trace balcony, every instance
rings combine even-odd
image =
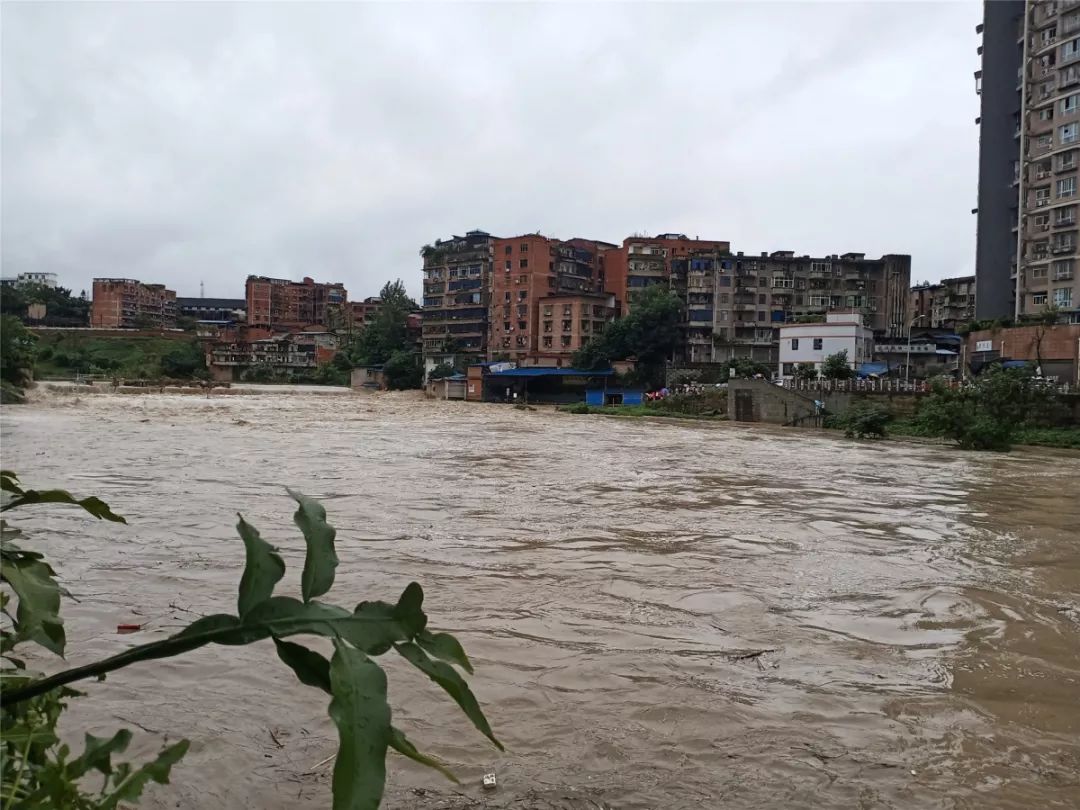
[[[1059,271],[1054,273],[1053,277],[1053,281],[1063,281],[1072,280],[1074,276],[1073,271],[1069,270],[1070,271]]]
[[[1075,226],[1077,221],[1075,217],[1071,217],[1073,218],[1057,220],[1053,223],[1055,228],[1071,226]]]

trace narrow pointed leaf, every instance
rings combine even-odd
[[[303,600],[307,602],[326,593],[332,586],[338,561],[334,544],[336,530],[326,522],[326,513],[321,504],[289,488],[288,493],[298,502],[298,508],[294,515],[294,521],[304,535],[307,548],[301,582]]]
[[[339,745],[332,781],[334,810],[377,810],[381,802],[385,784],[385,759],[390,736],[391,711],[387,700],[385,672],[364,653],[336,638],[335,652],[330,664],[330,674],[333,697],[328,712],[338,729]]]
[[[23,490],[19,484],[17,474],[9,470],[0,470],[0,491],[13,493],[17,495],[22,494]]]
[[[51,490],[26,490],[7,503],[0,507],[0,511],[4,511],[21,506],[43,503],[55,503],[79,506],[94,517],[120,523],[127,523],[124,518],[112,512],[106,503],[96,497],[77,499],[68,492],[60,489]]]
[[[240,582],[238,601],[238,612],[242,618],[256,605],[272,596],[274,588],[284,575],[286,566],[277,550],[263,539],[255,528],[239,517],[237,530],[245,545],[245,568]]]
[[[446,633],[439,633],[433,634],[425,630],[415,637],[416,644],[431,656],[459,666],[467,672],[473,675],[473,668],[462,646],[454,636]]]
[[[300,681],[304,684],[321,689],[331,694],[330,663],[323,655],[304,646],[274,638],[274,642],[280,659],[289,666]]]
[[[168,784],[171,767],[185,755],[189,746],[189,740],[182,740],[162,750],[154,760],[134,770],[125,770],[121,776],[120,766],[118,766],[111,793],[96,806],[101,810],[115,810],[120,802],[136,803],[147,783],[151,780],[160,784]]]
[[[495,737],[475,697],[460,674],[449,665],[441,661],[433,660],[416,644],[408,642],[395,644],[395,648],[400,654],[442,688],[461,708],[477,729],[489,739],[500,750],[504,750],[502,745]]]
[[[19,600],[15,621],[17,634],[21,638],[34,641],[57,655],[63,656],[66,639],[60,613],[60,592],[53,569],[40,559],[7,553],[0,560],[0,577],[9,584]]]
[[[419,763],[432,768],[438,771],[455,784],[461,784],[456,776],[440,761],[428,755],[421,753],[406,737],[397,727],[390,726],[389,746],[402,755]]]
[[[99,676],[137,662],[171,656],[209,644],[240,645],[272,637],[282,638],[302,634],[344,639],[363,651],[387,651],[395,642],[408,641],[412,636],[407,624],[395,616],[396,606],[378,602],[364,603],[354,614],[338,607],[317,602],[304,603],[289,597],[274,596],[260,603],[243,619],[223,614],[212,615],[198,620],[171,637],[135,647],[96,663],[74,668],[4,692],[4,702],[13,705],[74,681]]]
[[[110,738],[99,738],[89,734],[85,734],[85,745],[83,753],[68,765],[68,773],[73,779],[77,779],[90,770],[96,770],[104,774],[111,774],[113,770],[111,756],[125,751],[133,736],[131,730],[121,729]]]

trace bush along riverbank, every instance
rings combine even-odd
[[[590,406],[584,403],[560,406],[559,411],[575,414],[592,414],[629,417],[658,417],[712,420],[727,418],[727,391],[715,389],[693,394],[676,394],[640,405],[610,406]]]
[[[1064,400],[1054,388],[1038,380],[1027,369],[990,369],[971,382],[956,386],[944,380],[933,382],[930,394],[919,401],[914,416],[899,420],[884,406],[861,402],[842,413],[825,415],[824,427],[844,431],[845,435],[855,438],[896,437],[934,438],[954,443],[963,449],[1005,451],[1018,444],[1080,449],[1080,426],[1076,425]]]

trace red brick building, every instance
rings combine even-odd
[[[135,279],[109,278],[94,278],[92,290],[91,327],[109,329],[136,328],[174,328],[176,324],[176,293],[161,284],[145,284]]]
[[[318,283],[306,276],[302,282],[249,275],[246,284],[247,320],[248,326],[264,326],[280,330],[301,329],[306,326],[318,325],[330,328],[338,328],[344,325],[346,316],[347,292],[341,283]]]
[[[603,255],[605,270],[605,290],[615,295],[621,316],[627,313],[636,291],[657,283],[668,282],[672,275],[672,261],[678,259],[684,262],[693,253],[711,252],[727,254],[731,245],[726,241],[691,239],[682,234],[666,233],[654,237],[634,236],[624,239],[621,247],[614,247],[605,251]]]
[[[1037,364],[1041,362],[1043,375],[1057,378],[1060,383],[1080,384],[1080,324],[1042,326],[1038,325],[969,332],[965,349],[967,366],[974,371],[984,364],[998,360],[1022,360]]]
[[[488,344],[490,357],[506,357],[521,364],[554,364],[572,352],[564,352],[560,332],[557,346],[554,333],[547,334],[552,345],[546,347],[541,331],[541,303],[552,296],[588,296],[603,293],[605,274],[603,254],[615,246],[610,243],[582,239],[558,240],[533,233],[517,237],[493,240],[494,265],[492,278]],[[579,346],[581,331],[575,331],[571,336],[575,346]]]
[[[360,302],[350,302],[348,308],[351,318],[352,328],[359,329],[365,326],[375,315],[378,311],[382,303],[380,298],[376,297],[369,297]]]

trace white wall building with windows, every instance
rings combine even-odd
[[[827,356],[846,350],[849,366],[856,370],[863,364],[872,360],[874,348],[872,330],[864,326],[860,316],[856,313],[833,312],[827,314],[825,323],[786,324],[780,327],[779,370],[781,379],[786,380],[794,376],[796,365],[803,363],[813,363],[819,374],[823,362]]]

